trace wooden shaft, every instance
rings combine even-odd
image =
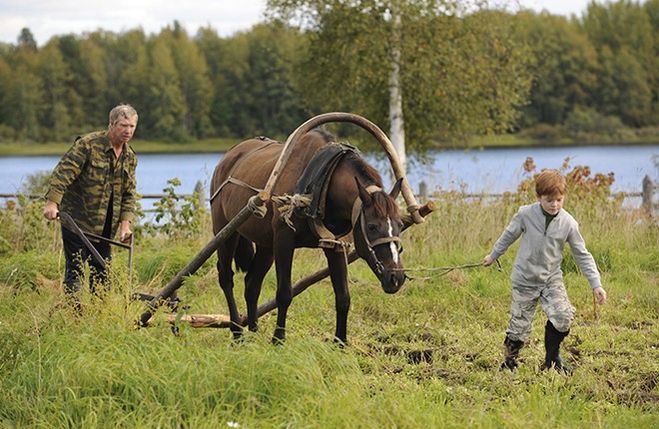
[[[236,231],[239,226],[246,221],[251,214],[253,209],[252,204],[259,206],[263,205],[264,201],[257,196],[252,196],[248,204],[223,228],[219,231],[211,241],[181,270],[175,276],[148,304],[148,310],[141,315],[137,325],[142,326],[147,326],[154,310],[165,300],[173,294],[176,290],[180,288],[185,277],[195,273],[212,254],[216,251],[220,244]]]
[[[194,314],[196,315],[183,315],[178,320],[176,315],[169,315],[168,318],[169,323],[174,324],[178,321],[189,323],[193,327],[222,328],[231,328],[231,323],[229,317],[225,315]],[[329,268],[324,268],[302,279],[293,285],[292,290],[293,298],[311,286],[329,276]],[[273,310],[277,307],[276,300],[274,299],[259,306],[257,310],[257,318]],[[419,208],[419,214],[424,218],[437,208],[431,200]],[[404,230],[415,224],[410,215],[403,217],[403,230]],[[348,264],[352,263],[360,257],[353,250],[347,257]],[[239,322],[242,326],[247,326],[247,318],[243,315]]]
[[[170,324],[175,324],[181,322],[189,323],[191,327],[200,328],[228,328],[231,326],[231,322],[228,316],[212,314],[188,314],[180,316],[173,314],[167,315],[167,319]]]
[[[320,281],[329,276],[329,268],[324,268],[300,280],[293,285],[292,290],[292,296],[295,297],[312,285]],[[259,306],[257,310],[257,318],[271,311],[277,307],[276,300],[273,299]],[[435,202],[429,201],[427,203],[420,207],[418,213],[424,218],[434,211],[436,208]],[[411,216],[403,216],[403,230],[405,230],[416,223]],[[360,258],[359,257],[354,249],[348,256],[347,260],[349,264]],[[246,317],[242,317],[240,322],[242,326],[246,326],[247,322]]]
[[[132,233],[129,239],[128,256],[128,272],[129,284],[132,285],[133,262],[134,244],[134,236]]]

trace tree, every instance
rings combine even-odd
[[[93,127],[106,126],[108,121],[108,109],[114,106],[108,100],[109,91],[108,78],[108,63],[107,52],[93,39],[88,37],[81,41],[79,45],[79,62],[80,66],[74,70],[78,83],[78,92],[81,96],[84,110],[87,114],[87,123]]]
[[[138,29],[123,34],[117,39],[116,43],[112,43],[109,48],[113,58],[108,69],[110,92],[109,99],[113,105],[122,102],[128,103],[134,106],[139,114],[139,125],[136,132],[151,137],[158,117],[149,109],[156,104],[151,93],[152,67],[146,37],[142,30]]]
[[[153,128],[151,130],[154,136],[165,140],[176,141],[187,140],[190,136],[185,126],[185,119],[187,115],[187,110],[180,84],[180,77],[176,68],[168,39],[169,35],[161,33],[150,43],[149,56],[149,67],[148,84],[146,96],[148,104],[146,108],[150,116],[154,118]]]
[[[511,36],[512,28],[506,13],[480,14],[466,11],[479,9],[480,3],[451,1],[402,0],[357,0],[349,2],[338,0],[268,0],[270,17],[291,22],[290,16],[302,17],[298,24],[309,32],[311,40],[303,77],[306,93],[315,94],[314,101],[324,108],[335,110],[348,108],[389,126],[391,138],[403,163],[406,158],[406,134],[417,147],[422,147],[430,136],[446,138],[507,129],[516,117],[516,108],[524,102],[530,80],[527,75],[523,46],[519,46]]]
[[[575,107],[593,105],[597,84],[597,76],[599,69],[597,53],[577,22],[568,20],[564,17],[552,15],[546,13],[538,14],[523,12],[514,17],[518,22],[518,37],[529,42],[534,58],[532,69],[533,81],[529,106],[525,106],[525,115],[523,119],[523,125],[529,126],[537,123],[562,124]]]
[[[17,39],[18,47],[22,49],[26,49],[34,51],[37,51],[37,44],[32,33],[29,28],[26,27],[21,29],[21,31]]]
[[[250,94],[248,108],[250,117],[254,123],[250,132],[255,134],[282,135],[286,136],[307,118],[307,114],[301,102],[303,98],[295,86],[294,69],[296,61],[296,57],[300,52],[301,40],[298,32],[280,24],[275,23],[268,25],[256,25],[250,33],[246,34],[248,51],[247,55],[248,71],[244,77]]]
[[[625,47],[620,48],[616,54],[605,45],[600,54],[600,59],[602,66],[596,98],[598,102],[600,112],[610,115],[615,115],[622,119],[625,124],[638,127],[648,124],[650,120],[652,101],[652,92],[648,85],[646,73],[635,56]]]
[[[53,38],[42,49],[39,56],[39,65],[37,71],[43,86],[43,102],[40,123],[44,128],[48,138],[57,141],[63,141],[69,139],[71,130],[72,120],[76,119],[74,113],[80,105],[73,105],[67,101],[67,90],[70,73],[59,48],[58,39]]]
[[[7,91],[2,94],[4,117],[5,123],[16,131],[16,137],[23,140],[38,141],[41,137],[41,129],[39,121],[42,109],[43,96],[42,83],[36,72],[39,61],[39,53],[35,46],[28,44],[21,44],[8,56],[7,60],[10,70],[6,75],[4,85]]]
[[[179,23],[175,21],[173,29],[166,29],[171,35],[170,43],[173,58],[180,80],[181,91],[187,107],[187,113],[185,119],[186,128],[191,135],[198,138],[210,136],[213,131],[209,116],[212,99],[212,86],[208,76],[208,67],[202,54]]]
[[[251,31],[240,33],[226,39],[219,38],[214,30],[207,27],[199,30],[195,39],[207,61],[214,91],[211,113],[211,119],[218,134],[244,137],[262,134],[274,137],[286,136],[308,117],[308,110],[302,102],[303,98],[296,84],[295,68],[299,58],[303,53],[304,37],[298,32],[280,24],[258,24]]]
[[[598,90],[600,101],[607,104],[600,106],[600,110],[620,116],[627,125],[638,126],[654,123],[658,117],[657,102],[659,95],[659,60],[657,56],[657,17],[652,15],[652,11],[657,11],[656,0],[649,2],[645,7],[636,2],[624,0],[603,4],[591,2],[583,19],[583,27],[599,54],[603,69],[600,75],[601,84]]]
[[[214,129],[220,135],[242,135],[235,130],[240,129],[237,118],[241,88],[237,88],[228,81],[227,75],[236,68],[241,69],[246,67],[246,61],[239,55],[228,61],[230,42],[220,38],[215,30],[210,27],[204,27],[199,29],[195,38],[195,42],[203,55],[208,66],[212,89],[212,97],[209,118]],[[238,78],[236,84],[242,83],[242,79]],[[231,108],[235,101],[236,109]]]
[[[644,9],[649,19],[653,36],[653,44],[654,48],[650,57],[654,60],[651,66],[651,70],[649,86],[652,88],[652,117],[651,124],[659,124],[659,0],[649,0],[644,4]]]

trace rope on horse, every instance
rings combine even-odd
[[[279,206],[278,211],[288,226],[294,231],[296,231],[291,218],[295,209],[309,206],[312,201],[311,195],[307,194],[293,194],[295,195],[284,194],[284,195],[271,197],[272,201]]]
[[[252,198],[254,198],[254,196],[248,200],[248,204],[247,205],[251,212],[256,216],[260,218],[262,218],[266,215],[267,211],[267,209],[265,205],[258,205]]]
[[[468,264],[459,265],[451,266],[436,267],[422,268],[404,268],[394,269],[397,271],[411,272],[415,271],[420,272],[439,272],[438,276],[446,275],[450,272],[459,269],[467,269],[481,267],[485,266],[481,263],[472,263]],[[500,272],[503,272],[500,262],[496,259],[497,270]],[[429,277],[424,277],[425,280]],[[409,278],[413,280],[415,278]]]

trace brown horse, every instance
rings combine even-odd
[[[402,181],[397,182],[390,195],[382,191],[382,180],[379,174],[359,156],[358,152],[351,151],[339,160],[332,172],[326,189],[322,223],[329,230],[343,233],[352,230],[356,252],[366,261],[379,280],[385,293],[396,293],[405,281],[398,243],[402,224],[396,200]],[[268,213],[262,219],[252,215],[237,231],[217,249],[218,259],[217,265],[219,282],[227,300],[234,338],[240,337],[242,329],[233,291],[233,277],[232,262],[235,258],[237,268],[246,271],[245,284],[245,297],[247,305],[247,323],[250,331],[257,330],[257,306],[263,279],[274,261],[276,268],[277,282],[276,300],[278,312],[273,342],[284,341],[287,310],[292,300],[291,272],[294,250],[302,247],[319,248],[320,238],[307,218],[297,211],[286,221],[271,199],[266,205]],[[215,169],[211,185],[211,205],[214,234],[220,231],[247,203],[248,199],[265,186],[284,145],[265,139],[251,139],[237,145],[227,152]],[[310,161],[318,151],[333,142],[333,137],[327,132],[314,130],[303,135],[294,148],[272,191],[273,195],[294,195],[297,183]],[[335,338],[346,343],[347,317],[350,305],[347,277],[347,261],[344,253],[333,248],[323,248],[330,272],[337,312]]]

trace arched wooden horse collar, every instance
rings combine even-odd
[[[359,126],[369,132],[380,144],[385,151],[392,167],[396,181],[401,179],[401,193],[407,205],[407,209],[414,223],[423,223],[424,219],[419,213],[420,207],[415,198],[397,154],[393,145],[384,132],[376,125],[362,116],[343,112],[332,112],[315,116],[298,127],[288,138],[282,153],[276,163],[263,191],[259,193],[259,198],[264,202],[270,200],[272,190],[295,145],[301,136],[315,128],[327,123],[338,122],[349,122]]]

